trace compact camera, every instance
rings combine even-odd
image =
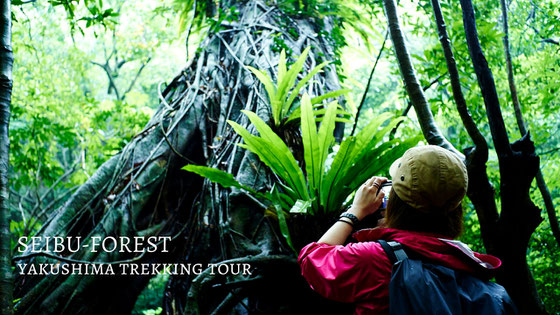
[[[390,191],[392,187],[392,181],[389,180],[381,185],[379,189],[380,192],[381,190],[384,192],[384,196],[382,204],[379,209],[382,210],[386,209],[388,199]]]
[[[383,201],[378,210],[374,214],[370,216],[366,216],[360,223],[358,229],[367,228],[371,228],[379,226],[379,220],[383,219],[384,217],[388,199],[390,191],[392,187],[392,181],[388,181],[380,185],[379,191],[383,190],[385,195],[384,196]]]

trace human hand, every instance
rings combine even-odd
[[[354,197],[353,203],[348,212],[354,214],[360,221],[365,217],[374,213],[377,211],[382,203],[385,193],[380,188],[383,183],[387,182],[388,179],[384,177],[378,177],[374,176],[368,180],[359,188]]]

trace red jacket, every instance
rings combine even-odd
[[[299,255],[298,259],[304,278],[310,283],[311,288],[326,298],[342,302],[355,303],[356,307],[355,314],[388,314],[389,300],[389,285],[392,265],[380,244],[374,241],[380,239],[398,241],[406,247],[408,254],[413,253],[421,256],[423,260],[445,266],[453,269],[466,271],[483,278],[489,278],[493,276],[493,272],[501,265],[501,261],[496,257],[473,252],[465,245],[457,241],[443,239],[438,235],[401,230],[376,228],[358,231],[352,236],[359,242],[346,245],[327,245],[313,242],[302,249]]]

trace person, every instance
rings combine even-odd
[[[317,242],[310,243],[301,250],[298,259],[302,274],[313,290],[325,297],[340,302],[355,303],[355,314],[389,314],[389,283],[391,279],[392,264],[381,246],[376,240],[397,241],[407,249],[407,255],[456,270],[464,271],[484,279],[490,279],[501,264],[499,259],[490,255],[473,252],[464,244],[455,240],[461,233],[463,224],[462,201],[467,189],[468,179],[465,165],[454,153],[436,146],[428,145],[411,148],[391,166],[392,188],[389,195],[383,226],[358,231],[352,235],[358,241],[344,245],[356,224],[364,218],[376,212],[381,204],[385,195],[379,187],[389,179],[382,177],[373,177],[366,181],[357,191],[351,206]]]

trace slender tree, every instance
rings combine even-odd
[[[500,175],[501,212],[498,220],[492,228],[495,232],[489,242],[494,244],[490,253],[495,254],[503,260],[503,267],[498,279],[506,288],[523,314],[546,313],[544,306],[537,293],[535,283],[526,261],[526,252],[531,235],[543,219],[540,215],[540,209],[534,205],[529,196],[529,188],[539,169],[539,160],[535,153],[535,149],[528,133],[519,140],[510,145],[509,139],[502,116],[499,102],[492,74],[481,48],[478,39],[474,14],[474,9],[470,0],[461,0],[461,6],[463,10],[463,19],[467,43],[472,61],[484,101],[494,144],[499,161]]]
[[[513,64],[511,56],[509,36],[508,10],[505,0],[500,0],[502,13],[502,20],[504,35],[503,39],[506,64],[509,87],[518,128],[522,136],[528,133],[523,117],[523,113],[522,113],[513,71]],[[560,245],[560,229],[556,213],[550,192],[545,181],[541,170],[539,169],[536,176],[537,184],[543,198],[549,220],[552,233],[559,245]]]
[[[7,191],[8,185],[9,153],[9,141],[8,130],[10,115],[10,110],[12,87],[12,74],[13,54],[11,46],[11,2],[7,0],[0,2],[0,314],[12,314],[12,303],[13,281],[11,265],[11,252],[10,213],[8,206],[8,195]]]
[[[498,213],[494,199],[494,190],[488,178],[486,170],[486,163],[488,160],[488,145],[473,119],[470,113],[461,88],[459,73],[451,46],[451,42],[448,35],[445,22],[441,10],[440,4],[438,0],[431,1],[440,41],[445,57],[454,99],[463,124],[473,142],[474,146],[468,150],[466,163],[469,177],[469,184],[468,195],[476,210],[480,222],[482,238],[484,245],[488,250],[492,249],[493,244],[487,241],[491,238],[486,236],[493,234],[492,225],[498,218]]]
[[[480,222],[483,240],[488,252],[499,257],[504,264],[496,278],[508,291],[523,314],[545,313],[544,307],[537,293],[534,281],[526,261],[526,254],[529,238],[541,221],[540,211],[529,198],[529,187],[537,172],[539,160],[534,151],[534,146],[527,133],[520,141],[511,144],[504,123],[492,74],[479,43],[471,0],[461,0],[466,40],[485,104],[494,146],[499,158],[501,195],[502,206],[499,215],[494,199],[494,191],[488,179],[485,166],[488,155],[488,146],[468,112],[467,105],[462,94],[458,73],[438,0],[432,2],[439,34],[450,76],[454,96],[462,121],[475,144],[474,148],[466,150],[466,163],[469,174],[469,185],[468,194],[476,209]],[[428,105],[422,94],[409,57],[399,23],[394,0],[383,1],[396,55],[407,91],[415,109],[426,140],[430,143],[450,148],[445,139],[436,127]]]
[[[423,90],[422,86],[416,76],[405,42],[404,35],[400,26],[395,2],[391,0],[384,0],[383,4],[394,49],[394,50],[407,93],[418,117],[421,129],[424,136],[429,144],[438,145],[451,151],[462,157],[462,153],[455,149],[451,143],[443,136],[436,124]]]

